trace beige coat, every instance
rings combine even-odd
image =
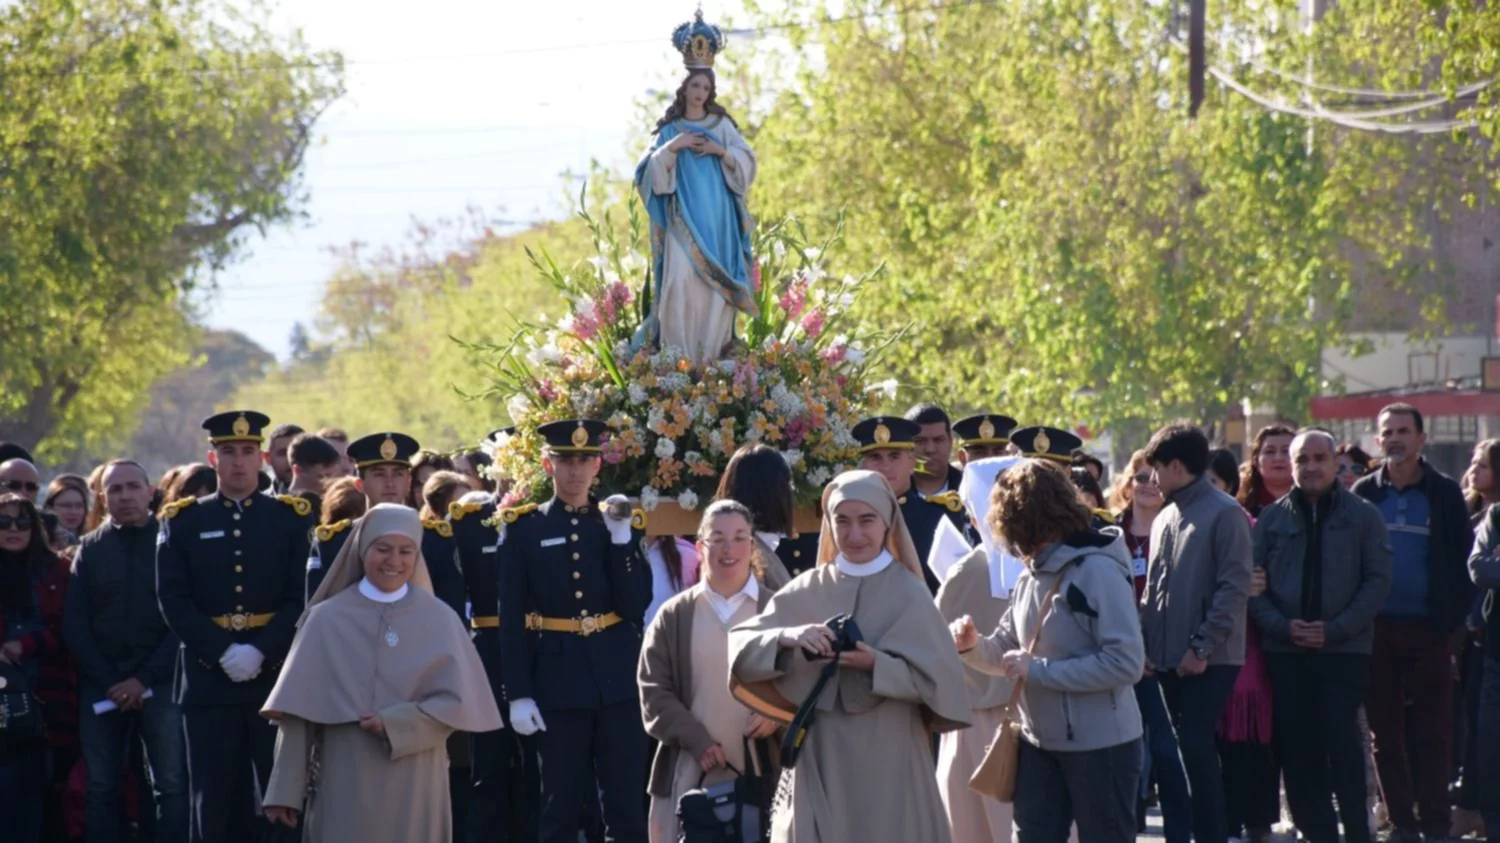
[[[717,742],[692,714],[693,699],[692,644],[694,637],[694,607],[696,598],[704,584],[700,583],[667,600],[646,630],[638,665],[638,674],[643,720],[647,733],[658,742],[647,791],[651,796],[666,797],[672,796],[672,781],[679,754],[685,750],[696,759]],[[757,602],[757,615],[771,600],[772,590],[762,584]]]

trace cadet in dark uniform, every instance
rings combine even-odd
[[[310,505],[300,497],[267,495],[257,490],[263,456],[260,447],[268,417],[252,411],[234,411],[213,416],[203,422],[213,448],[208,455],[218,477],[218,491],[203,498],[179,500],[165,509],[158,538],[157,571],[160,604],[165,621],[181,641],[174,694],[183,711],[191,798],[190,840],[215,842],[256,840],[269,826],[256,818],[256,795],[264,790],[272,768],[275,726],[259,714],[291,644],[303,605],[302,575],[313,518]]]
[[[650,568],[640,552],[644,516],[622,518],[603,513],[589,490],[601,467],[600,442],[607,425],[593,420],[568,420],[543,425],[537,429],[546,443],[543,465],[554,484],[555,496],[545,504],[502,509],[498,558],[502,667],[512,727],[521,735],[536,734],[541,767],[540,840],[544,843],[576,843],[582,801],[591,795],[597,775],[609,841],[643,843],[647,840],[645,798],[648,741],[641,722],[635,671],[641,644],[640,623],[652,597]]]
[[[924,577],[934,596],[941,582],[929,568],[927,559],[939,521],[947,516],[972,545],[978,543],[967,520],[963,505],[956,492],[950,491],[924,498],[916,493],[912,481],[915,464],[913,439],[921,429],[916,423],[900,417],[880,416],[863,420],[850,431],[860,446],[861,468],[881,474],[896,494],[903,516],[922,564]]]
[[[1073,452],[1082,446],[1082,440],[1074,434],[1057,428],[1040,426],[1015,429],[1009,436],[1011,442],[1021,454],[1029,458],[1037,458],[1051,461],[1067,472],[1071,465]]]
[[[953,424],[953,430],[960,443],[960,463],[964,465],[977,460],[1008,455],[1011,432],[1019,425],[1015,419],[1001,414],[985,413],[969,416]]]
[[[358,476],[356,483],[372,507],[380,503],[408,504],[412,479],[409,460],[421,450],[417,440],[403,433],[386,432],[366,436],[349,443],[347,456],[355,465]],[[452,526],[444,520],[424,521],[424,536],[421,550],[432,580],[434,594],[462,617],[466,614],[463,582],[458,570],[456,549],[452,539]],[[305,588],[306,595],[310,597],[321,582],[324,573],[323,560],[333,560],[349,535],[353,520],[345,519],[316,529],[317,547],[316,559],[309,559]]]

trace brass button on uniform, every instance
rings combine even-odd
[[[576,526],[579,522],[577,518],[573,518],[572,520],[571,518],[571,524]]]
[[[241,605],[237,605],[236,608],[236,612],[243,612],[245,608]]]
[[[234,555],[238,556],[242,556],[243,551],[238,549],[234,551]]]
[[[583,592],[579,591],[575,591],[575,598],[578,599],[582,599],[583,597]]]
[[[238,573],[242,573],[243,571],[243,566],[241,565],[236,565],[235,568],[235,572]]]
[[[796,558],[800,558],[802,554],[800,550],[794,550],[793,553],[793,557]]]
[[[234,520],[240,520],[241,518],[241,514],[239,513],[234,513],[232,517],[233,517]]]
[[[570,541],[576,542],[580,539],[576,533],[570,535]]]
[[[243,586],[239,585],[235,585],[235,591],[238,593],[243,592]]]
[[[233,536],[236,537],[240,537],[241,535],[241,531],[237,529],[236,528],[233,532]]]
[[[575,570],[572,575],[573,579],[577,580],[581,579],[581,573]]]
[[[571,555],[574,560],[578,560],[581,558],[579,553],[575,552]]]

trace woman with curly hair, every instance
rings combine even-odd
[[[1130,843],[1135,840],[1138,785],[1142,759],[1142,723],[1133,688],[1146,666],[1140,618],[1129,577],[1130,563],[1123,538],[1089,529],[1092,516],[1063,470],[1039,460],[1025,460],[1000,475],[992,492],[986,527],[1026,565],[997,629],[982,638],[968,615],[950,625],[955,644],[969,667],[1018,682],[1021,736],[1013,802],[1015,839],[1034,843],[1064,843],[1071,823],[1077,822],[1080,843]]]

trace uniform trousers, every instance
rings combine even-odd
[[[273,767],[276,726],[261,715],[259,705],[183,706],[184,733],[186,738],[190,800],[189,839],[195,843],[249,843],[266,837],[268,824],[260,815],[261,801]]]
[[[542,843],[576,843],[581,822],[581,805],[594,795],[595,779],[602,800],[607,839],[615,843],[647,843],[647,810],[643,799],[648,741],[642,726],[639,703],[632,701],[588,709],[562,709],[543,712],[546,729],[535,735],[540,764],[541,797],[540,836]]]

